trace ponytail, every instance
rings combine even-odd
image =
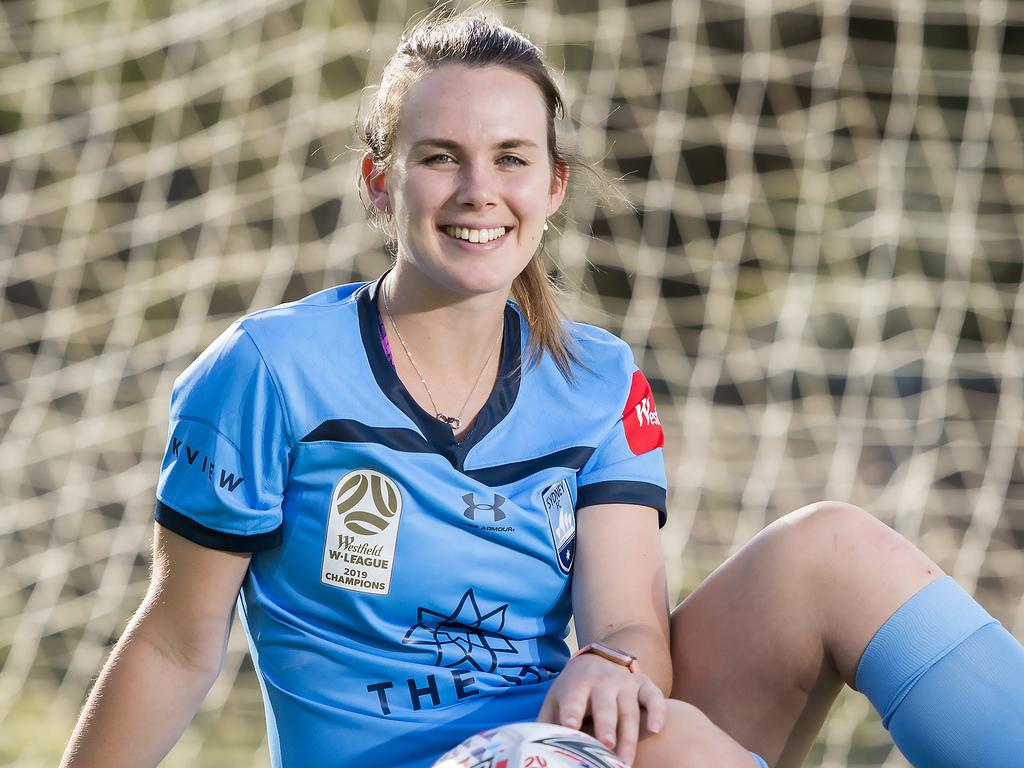
[[[528,360],[530,365],[538,363],[545,353],[550,354],[557,368],[570,383],[575,381],[571,366],[582,364],[575,347],[575,342],[566,330],[565,319],[557,300],[560,289],[550,276],[544,266],[544,254],[540,251],[530,261],[526,267],[515,279],[512,286],[512,295],[524,314],[529,330],[529,341],[524,360]]]

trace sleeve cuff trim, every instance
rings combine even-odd
[[[655,484],[638,481],[603,481],[582,486],[577,489],[577,509],[598,504],[620,503],[635,504],[652,507],[658,511],[659,521],[659,528],[664,526],[667,520],[667,490]]]
[[[212,549],[234,552],[254,552],[268,550],[279,546],[282,541],[282,525],[268,532],[253,534],[244,534],[226,533],[203,525],[157,499],[154,512],[157,523],[199,545]]]

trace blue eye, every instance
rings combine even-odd
[[[498,162],[503,165],[512,166],[524,166],[528,163],[522,158],[514,155],[504,155],[499,158]]]
[[[423,162],[429,164],[441,165],[455,162],[454,158],[448,154],[442,153],[427,157]]]

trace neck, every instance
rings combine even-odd
[[[382,282],[379,292],[379,309],[384,317],[396,371],[406,388],[424,410],[450,425],[457,437],[466,433],[472,426],[480,409],[486,401],[500,369],[500,350],[504,319],[504,297],[499,306],[493,297],[481,296],[449,304],[439,303],[436,298],[421,291],[409,291],[410,283],[399,280],[397,268]]]
[[[385,325],[389,334],[393,332],[392,320],[420,368],[426,367],[446,376],[457,371],[471,371],[475,374],[502,335],[507,292],[467,296],[452,293],[433,283],[426,284],[415,269],[403,269],[401,261],[387,276],[381,285],[379,307],[386,317],[390,309],[390,320]],[[385,292],[387,303],[384,307]]]

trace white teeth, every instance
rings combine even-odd
[[[484,229],[469,229],[464,227],[446,226],[441,229],[450,236],[474,243],[485,243],[503,236],[507,231],[505,227],[501,227]]]

